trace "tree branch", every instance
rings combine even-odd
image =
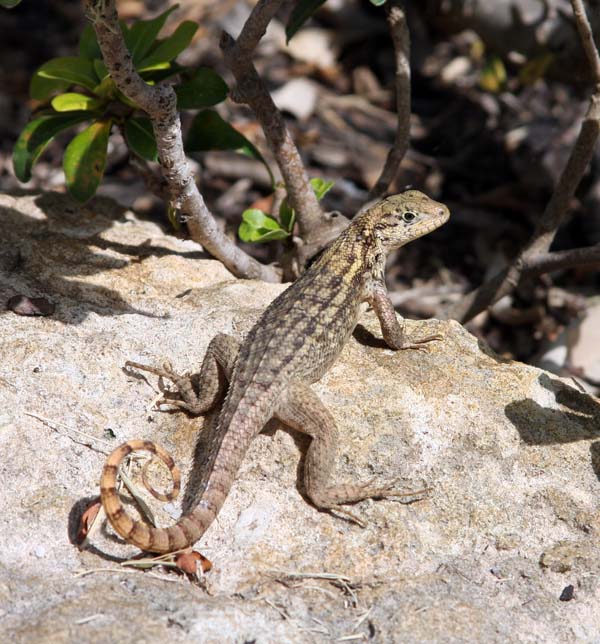
[[[573,268],[581,267],[594,268],[600,268],[600,243],[593,246],[546,253],[540,254],[527,260],[523,269],[523,273],[529,276],[535,276],[551,272]]]
[[[316,245],[324,245],[340,232],[338,223],[340,218],[335,219],[335,226],[330,223],[331,219],[324,215],[309,182],[302,160],[282,117],[252,61],[254,50],[266,30],[268,24],[282,4],[282,0],[258,0],[237,39],[233,39],[228,33],[223,32],[220,44],[225,61],[236,79],[237,85],[235,93],[232,98],[238,102],[248,104],[253,111],[261,125],[270,148],[275,158],[286,186],[291,204],[295,210],[302,239],[307,246]]]
[[[173,201],[183,214],[192,238],[203,246],[205,250],[220,261],[237,277],[260,279],[271,282],[280,281],[278,270],[270,266],[264,266],[245,253],[220,231],[213,216],[207,207],[198,189],[184,153],[180,121],[177,109],[177,100],[173,88],[165,83],[152,86],[145,83],[134,67],[131,56],[126,47],[119,24],[114,0],[85,0],[88,15],[93,25],[106,67],[119,90],[149,115],[157,143],[160,162]]]
[[[582,0],[570,0],[580,36],[595,78],[597,82],[579,133],[564,169],[532,237],[527,245],[509,267],[467,295],[460,301],[447,310],[444,317],[456,319],[464,323],[501,298],[511,293],[519,282],[525,266],[534,261],[538,255],[547,253],[559,227],[567,216],[572,198],[591,159],[600,131],[600,64],[597,51],[591,37],[591,29],[584,10]]]
[[[576,25],[583,48],[589,63],[591,73],[596,84],[600,84],[600,57],[594,41],[593,34],[585,9],[584,5],[582,0],[571,0],[571,4],[575,20]]]
[[[400,4],[391,2],[386,5],[386,14],[395,53],[395,59],[396,71],[395,76],[397,112],[397,129],[394,143],[389,152],[380,176],[369,194],[369,198],[377,198],[384,194],[397,174],[401,162],[408,148],[410,131],[411,98],[410,73],[410,36],[407,25],[405,12]]]

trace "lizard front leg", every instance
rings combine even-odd
[[[354,503],[369,498],[386,498],[419,495],[429,490],[424,489],[407,492],[400,492],[394,489],[397,480],[376,484],[372,480],[362,483],[333,484],[331,478],[335,465],[338,440],[338,430],[333,416],[309,386],[299,382],[291,382],[283,399],[273,415],[291,428],[309,435],[312,439],[306,455],[304,470],[304,482],[307,495],[316,507],[341,513],[360,525],[364,527],[365,522],[340,506],[346,504]]]
[[[371,295],[367,301],[372,305],[379,320],[384,340],[389,347],[394,350],[417,349],[426,349],[426,344],[433,341],[443,340],[442,336],[438,335],[430,335],[412,342],[407,339],[405,333],[404,324],[399,324],[395,310],[383,283],[376,281],[373,285]]]
[[[194,387],[195,375],[182,375],[174,372],[170,364],[166,362],[161,369],[129,361],[125,365],[149,372],[173,381],[182,400],[170,399],[164,401],[184,409],[195,415],[201,415],[213,408],[223,398],[232,375],[235,362],[239,349],[239,342],[236,338],[223,334],[219,334],[210,341],[204,357],[200,371],[197,376],[198,384],[198,392]]]

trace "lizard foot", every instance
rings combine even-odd
[[[432,488],[426,487],[415,490],[401,491],[397,489],[397,484],[401,479],[398,477],[386,482],[373,485],[377,479],[375,477],[358,486],[362,499],[370,498],[377,499],[411,497],[419,497],[430,492]]]
[[[163,400],[159,404],[169,404],[183,409],[197,415],[204,413],[206,411],[205,406],[201,404],[195,391],[189,374],[180,374],[174,371],[170,362],[164,361],[162,368],[145,365],[128,360],[125,364],[126,367],[131,367],[154,374],[162,378],[170,380],[174,384],[181,399],[172,398],[167,396],[163,390]]]
[[[429,348],[428,343],[433,342],[439,341],[443,340],[443,336],[436,334],[434,335],[426,336],[413,342],[407,342],[398,347],[399,350],[414,349],[427,351]]]
[[[328,501],[326,505],[322,500],[318,506],[331,512],[339,514],[363,528],[367,526],[367,522],[357,516],[343,507],[346,503],[353,503],[370,498],[375,499],[399,499],[404,498],[408,499],[403,503],[407,504],[422,500],[423,496],[430,492],[432,488],[426,487],[414,490],[406,490],[402,491],[397,489],[397,485],[401,478],[396,478],[384,483],[374,484],[377,478],[373,478],[363,483],[343,487],[343,493],[339,490],[331,491],[336,498],[335,502]]]

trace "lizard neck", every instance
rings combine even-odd
[[[383,281],[386,261],[386,251],[375,229],[372,216],[366,216],[370,213],[365,213],[356,219],[326,251],[313,267],[315,272],[331,272],[339,275],[348,287],[360,289],[373,281]]]

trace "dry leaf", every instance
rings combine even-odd
[[[196,551],[191,551],[178,554],[175,559],[176,566],[185,573],[192,575],[196,575],[198,571],[198,562],[200,565],[200,571],[204,573],[208,572],[212,567],[212,562],[205,557],[200,553]]]
[[[273,200],[273,194],[263,197],[262,197],[254,201],[250,206],[250,208],[263,210],[263,212],[270,213],[272,208]]]
[[[91,502],[81,516],[79,527],[76,537],[76,543],[81,544],[86,538],[102,506],[99,497],[98,497]]]
[[[53,314],[55,310],[55,304],[44,298],[32,298],[22,295],[15,295],[8,300],[7,305],[7,309],[21,316],[48,316]]]

